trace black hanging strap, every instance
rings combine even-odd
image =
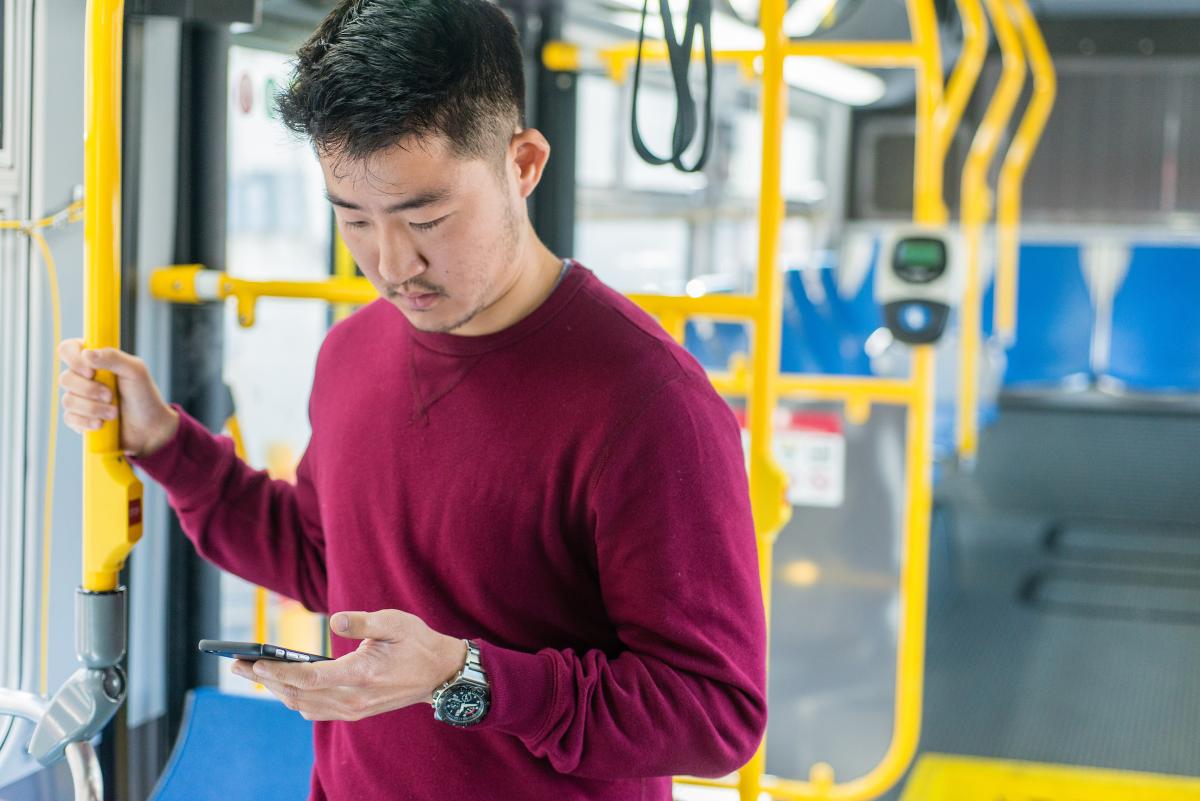
[[[676,97],[676,115],[670,157],[659,156],[650,151],[641,138],[638,121],[638,108],[644,39],[649,0],[644,1],[633,84],[632,134],[634,149],[642,159],[653,165],[672,164],[684,172],[698,172],[703,169],[709,155],[713,96],[712,0],[689,0],[682,41],[677,40],[669,0],[659,0],[665,35],[665,40]],[[686,166],[681,159],[695,137],[698,125],[696,105],[688,79],[695,33],[698,27],[703,41],[706,87],[701,152],[692,166]]]

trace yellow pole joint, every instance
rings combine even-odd
[[[124,4],[122,0],[90,0],[87,5],[86,29],[85,144],[85,207],[84,336],[87,349],[120,346],[121,69]],[[116,590],[119,572],[142,531],[142,487],[120,449],[120,419],[106,422],[98,430],[84,433],[83,562],[83,588],[93,593]],[[116,378],[107,371],[98,371],[97,379],[116,394]]]

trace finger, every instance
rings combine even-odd
[[[95,372],[84,360],[82,354],[84,343],[82,339],[68,339],[61,342],[58,351],[59,356],[69,369],[85,378],[92,378]]]
[[[293,687],[266,679],[260,677],[256,677],[256,681],[260,684],[288,708],[294,710],[298,711],[304,706],[304,702],[301,697],[300,691]]]
[[[254,664],[253,673],[263,679],[269,679],[304,691],[321,690],[343,686],[360,686],[362,682],[362,672],[355,664],[356,660],[353,653],[339,659],[305,664],[292,664],[262,660]]]
[[[62,403],[64,409],[86,419],[113,420],[117,418],[118,412],[116,405],[97,402],[77,395],[68,393],[63,396]]]
[[[398,610],[381,610],[376,612],[339,612],[332,617],[330,623],[332,631],[340,636],[351,639],[375,639],[387,641],[396,641],[403,639],[412,616]]]
[[[91,418],[85,418],[68,411],[64,416],[64,421],[68,427],[77,433],[83,434],[85,432],[99,429],[104,421]]]
[[[107,370],[120,377],[129,378],[141,378],[146,372],[144,363],[138,358],[114,348],[100,348],[83,351],[84,363],[89,367],[100,370]]]
[[[79,396],[106,403],[112,402],[113,394],[108,387],[99,382],[86,378],[69,369],[59,374],[59,386],[66,391]]]
[[[257,679],[253,673],[251,662],[247,660],[235,659],[230,669],[232,673],[247,680],[256,681]]]

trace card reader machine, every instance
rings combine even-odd
[[[876,298],[883,308],[884,321],[896,340],[910,344],[932,344],[942,336],[949,318],[951,306],[959,296],[958,277],[960,270],[955,268],[956,243],[941,229],[908,227],[897,231],[891,236],[883,252],[885,261],[876,270]]]

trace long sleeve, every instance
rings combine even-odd
[[[482,661],[492,683],[493,706],[484,726],[517,736],[534,755],[547,758],[559,772],[608,779],[686,774],[712,776],[727,774],[747,762],[757,748],[766,725],[765,678],[766,635],[757,558],[741,442],[733,414],[703,379],[691,374],[662,386],[616,437],[592,482],[591,502],[598,571],[603,601],[625,649],[617,654],[547,650],[529,654],[482,643]]]
[[[185,532],[202,557],[237,576],[297,600],[314,612],[328,612],[324,543],[312,474],[311,448],[298,466],[296,485],[270,478],[265,471],[256,471],[236,456],[233,443],[228,437],[216,437],[176,405],[181,419],[175,438],[148,457],[130,460],[164,488]]]

